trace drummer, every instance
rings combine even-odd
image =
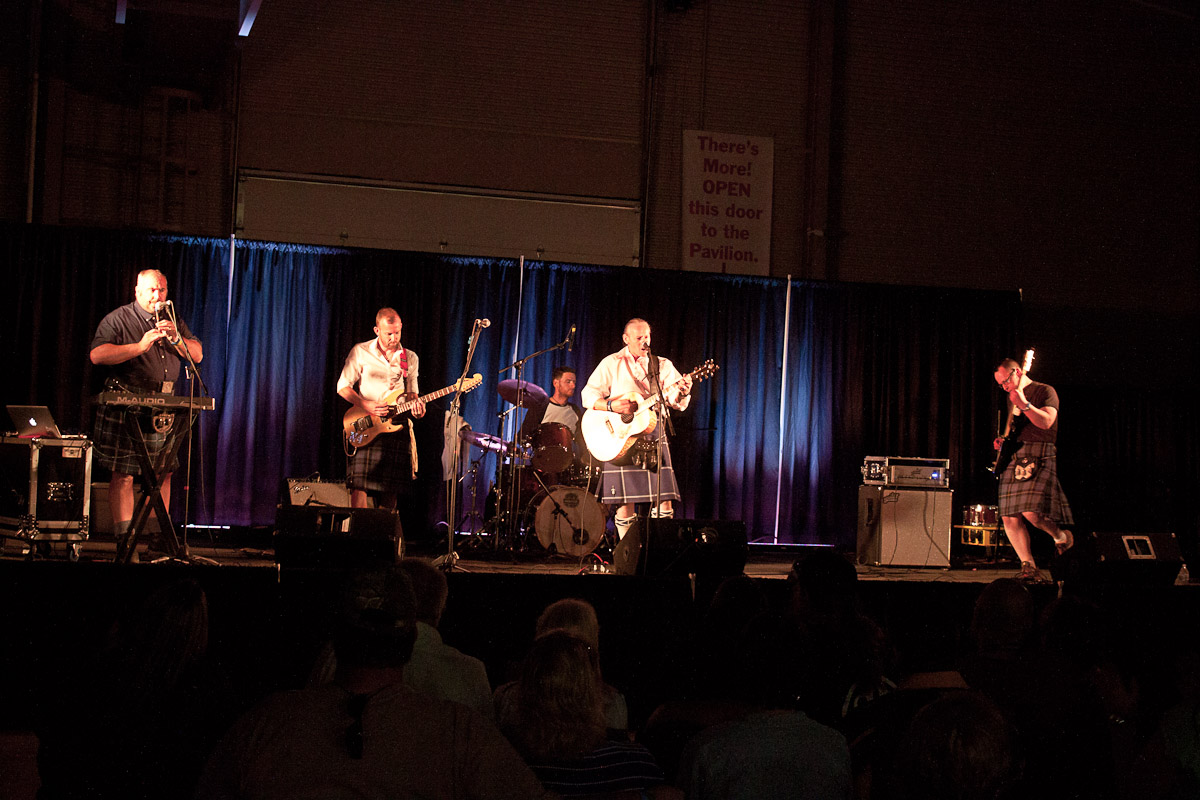
[[[532,392],[528,398],[529,408],[519,432],[519,441],[526,442],[532,440],[541,425],[556,423],[564,425],[570,432],[575,442],[574,460],[579,462],[581,454],[579,431],[579,424],[583,411],[579,404],[570,402],[576,391],[576,373],[574,367],[556,366],[552,373],[552,393],[543,398]]]

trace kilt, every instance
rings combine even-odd
[[[409,429],[406,424],[402,429],[379,436],[367,446],[359,448],[356,453],[348,458],[347,481],[350,489],[381,492],[395,492],[412,482],[409,436]]]
[[[186,411],[165,412],[160,409],[134,407],[100,406],[97,412],[93,433],[94,445],[98,461],[113,472],[134,475],[142,475],[141,463],[137,456],[137,444],[128,431],[126,417],[130,415],[137,419],[152,462],[162,472],[163,468],[158,462],[161,453],[175,442],[176,437],[186,434]],[[164,433],[156,430],[155,417],[164,414],[174,417],[169,431]],[[165,472],[173,472],[180,466],[177,456],[165,467]]]
[[[1049,517],[1061,526],[1074,524],[1072,512],[1057,477],[1056,454],[1055,444],[1044,442],[1023,443],[1000,477],[999,496],[999,513],[1003,516],[1018,516],[1025,511],[1039,512]],[[1030,480],[1019,481],[1015,479],[1015,471],[1022,458],[1036,459],[1039,468]]]
[[[664,441],[662,448],[662,459],[656,473],[634,465],[618,466],[608,462],[604,462],[599,500],[603,503],[616,506],[628,503],[678,501],[680,498],[672,464],[669,445]]]

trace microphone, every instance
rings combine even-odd
[[[475,322],[476,325],[481,328],[485,328],[490,327],[491,323],[489,319],[477,319]]]
[[[573,348],[573,343],[576,331],[576,326],[572,325],[569,333],[567,339],[567,348],[568,352],[572,352]]]

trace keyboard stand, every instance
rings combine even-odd
[[[161,494],[165,466],[173,462],[187,437],[184,433],[173,434],[173,443],[168,445],[160,454],[161,468],[156,468],[150,457],[137,414],[125,414],[125,423],[129,433],[135,443],[135,454],[141,467],[141,475],[136,476],[144,492],[135,504],[129,529],[122,540],[118,541],[116,563],[131,563],[138,539],[149,518],[151,510],[156,514],[167,549],[168,556],[167,560],[179,562],[215,564],[212,560],[189,555],[185,546],[181,544]],[[186,413],[186,409],[176,409],[172,412],[176,418],[172,426],[180,421],[180,416]]]

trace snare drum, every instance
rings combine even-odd
[[[596,498],[583,489],[566,486],[552,486],[548,495],[544,490],[535,497],[529,508],[536,508],[534,519],[534,529],[541,544],[548,551],[552,545],[559,554],[583,557],[590,553],[597,547],[604,535],[606,522],[603,508]]]
[[[567,469],[573,461],[573,437],[569,428],[560,423],[542,423],[531,437],[531,460],[534,467],[544,473],[557,473]]]
[[[997,527],[1000,523],[998,506],[977,504],[965,506],[963,510],[963,522],[964,526],[981,527]]]
[[[593,490],[597,489],[603,472],[603,466],[594,464],[575,462],[568,467],[563,476],[562,482],[568,485]]]

